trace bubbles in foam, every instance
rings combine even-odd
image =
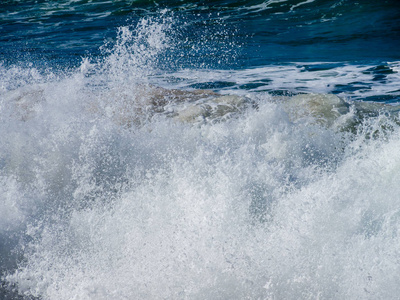
[[[146,128],[126,137],[115,133],[110,141],[101,130],[91,131],[80,150],[82,159],[96,168],[102,159],[102,170],[81,169],[79,180],[81,194],[91,197],[98,204],[82,209],[74,209],[71,214],[58,213],[50,223],[45,224],[33,241],[34,251],[26,255],[27,261],[19,271],[8,277],[9,281],[18,283],[21,290],[48,299],[68,299],[77,295],[81,298],[120,299],[138,296],[148,298],[226,298],[259,297],[306,298],[321,295],[327,297],[382,295],[380,287],[384,286],[392,292],[396,290],[395,279],[382,281],[385,268],[376,266],[369,258],[383,251],[389,254],[382,263],[390,268],[395,249],[388,239],[396,243],[392,230],[396,230],[396,185],[392,184],[398,170],[391,154],[398,145],[398,132],[394,132],[388,143],[372,141],[356,154],[343,155],[339,147],[342,137],[321,128],[310,135],[310,128],[301,123],[294,127],[277,104],[266,103],[240,120],[234,119],[226,123],[193,127],[162,122],[154,124],[150,133]],[[120,174],[127,182],[116,194],[109,191],[122,183],[111,185],[111,178],[102,177],[108,172],[117,173],[116,155],[122,157],[127,169]],[[132,139],[131,149],[116,153],[110,150],[116,139]],[[282,150],[279,156],[268,145],[278,144]],[[97,202],[104,192],[106,203]],[[335,156],[343,157],[337,168]],[[93,193],[92,187],[97,186],[101,194]],[[326,163],[333,163],[333,169],[325,169]],[[383,203],[379,200],[383,195],[388,200]],[[103,180],[108,186],[92,180]],[[99,148],[99,139],[106,143]],[[356,283],[361,288],[353,290]],[[378,181],[377,188],[370,189]]]
[[[10,266],[1,279],[13,285],[21,295],[46,299],[90,299],[175,298],[206,299],[281,298],[285,299],[336,298],[386,299],[398,294],[397,258],[398,240],[398,166],[399,130],[396,122],[383,115],[367,119],[351,133],[325,126],[311,114],[293,119],[283,102],[275,101],[266,93],[245,92],[258,106],[249,106],[234,118],[221,122],[201,122],[193,125],[161,117],[147,110],[152,87],[146,82],[156,69],[158,54],[169,48],[168,24],[145,18],[136,29],[125,27],[120,30],[118,41],[103,61],[84,60],[80,69],[58,78],[31,80],[26,69],[15,71],[23,78],[17,86],[6,85],[1,96],[0,190],[1,196],[1,239],[17,243],[18,266]],[[117,117],[135,118],[140,113],[145,117],[140,126],[123,126]],[[202,71],[204,77],[218,73]],[[161,82],[165,79],[155,76],[150,79]],[[1,252],[11,256],[9,247]]]

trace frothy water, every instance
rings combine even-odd
[[[162,72],[159,64],[171,58],[169,48],[176,43],[169,34],[173,20],[167,17],[159,19],[145,18],[135,27],[120,27],[116,44],[104,46],[104,59],[84,59],[79,69],[57,70],[29,67],[1,66],[0,123],[0,254],[3,297],[33,299],[236,299],[395,299],[399,294],[399,221],[400,131],[396,106],[358,104],[352,100],[375,95],[398,95],[398,61],[377,68],[343,64],[321,69],[299,63],[248,70],[188,70]],[[353,79],[355,71],[371,89],[350,90],[327,87],[328,82],[337,81],[337,86]],[[291,96],[302,91],[321,94]],[[372,84],[377,73],[386,77]],[[311,74],[317,74],[313,83],[307,78]],[[342,99],[325,93],[337,93]],[[197,90],[209,87],[215,91]],[[302,1],[298,8],[311,1]]]

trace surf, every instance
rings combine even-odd
[[[309,62],[291,62],[230,69],[225,63],[200,66],[202,59],[214,51],[221,35],[209,49],[205,40],[192,49],[193,43],[173,30],[183,22],[164,9],[161,17],[146,16],[134,25],[121,26],[114,32],[116,41],[103,43],[100,57],[87,55],[76,65],[58,68],[34,64],[0,64],[1,83],[0,98],[0,210],[1,296],[10,298],[69,299],[101,299],[152,298],[205,299],[282,298],[286,299],[337,298],[388,299],[399,293],[397,258],[399,222],[398,217],[399,138],[398,103],[398,61],[381,64]],[[308,1],[284,2],[282,8],[277,1],[266,3],[267,7],[297,11],[309,7]],[[238,44],[225,42],[223,50],[229,48],[224,58],[228,58]],[[361,101],[369,97],[384,97],[382,102]],[[223,34],[227,29],[220,20],[216,32]],[[182,48],[188,48],[187,56],[175,56]]]

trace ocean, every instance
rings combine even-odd
[[[400,4],[394,0],[267,0],[232,1],[62,0],[58,1],[4,0],[0,8],[0,299],[38,300],[111,299],[400,299]]]

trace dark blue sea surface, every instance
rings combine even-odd
[[[198,58],[209,67],[234,68],[252,67],[273,63],[308,61],[385,62],[400,59],[400,7],[398,1],[393,0],[379,1],[313,1],[291,0],[289,1],[207,1],[203,2],[181,1],[3,1],[0,8],[1,49],[0,58],[5,63],[43,62],[65,64],[78,62],[82,56],[94,56],[101,55],[100,47],[106,42],[116,41],[116,28],[125,25],[136,25],[141,18],[148,16],[159,16],[162,10],[167,10],[170,17],[174,19],[174,31],[184,44],[173,51],[186,55],[187,48],[201,44],[202,48]],[[238,54],[225,65],[217,65],[217,57],[225,55],[230,40],[241,49],[228,49]],[[191,62],[187,56],[180,66],[187,66]]]
[[[398,1],[346,0],[159,1],[129,0],[111,1],[107,0],[13,1],[5,0],[0,3],[0,299],[65,300],[76,299],[397,299],[400,294],[400,183],[400,5]]]

